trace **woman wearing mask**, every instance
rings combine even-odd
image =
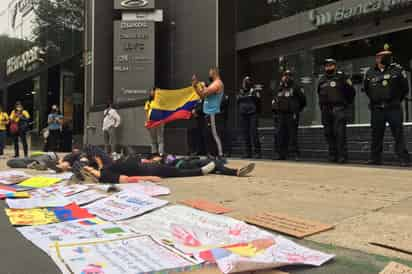
[[[9,117],[7,113],[3,111],[3,108],[0,104],[0,156],[3,156],[4,154],[4,150],[6,142],[7,132],[7,126],[9,123]]]
[[[10,117],[11,124],[10,125],[10,132],[13,137],[14,144],[15,148],[15,158],[19,157],[19,139],[21,140],[23,147],[25,157],[28,157],[28,149],[27,138],[26,136],[29,129],[29,124],[30,114],[24,108],[21,102],[17,101],[14,110],[11,112]]]
[[[59,109],[57,105],[53,105],[51,109],[51,113],[48,116],[48,125],[49,135],[47,141],[46,151],[51,151],[55,152],[59,151],[61,135],[63,120],[63,116],[60,114]]]
[[[150,134],[151,140],[151,150],[152,156],[159,156],[163,157],[164,153],[164,125],[160,125],[160,126],[153,128],[149,128],[148,130]],[[149,99],[146,103],[146,104],[145,108],[147,112],[150,108],[150,104],[154,101],[155,98],[156,88],[155,88],[151,90],[150,94]]]

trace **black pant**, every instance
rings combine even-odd
[[[58,152],[60,148],[61,131],[59,130],[49,130],[49,137],[48,137],[45,151],[48,152],[46,151]]]
[[[247,115],[242,115],[240,116],[241,120],[243,136],[245,142],[246,148],[246,154],[251,157],[252,151],[252,144],[253,144],[255,152],[255,153],[260,154],[261,152],[261,147],[258,130],[258,119],[257,114],[245,114]]]
[[[190,177],[203,176],[202,172],[200,168],[192,169],[179,169],[174,167],[170,167],[165,165],[155,164],[140,164],[140,159],[130,158],[125,161],[120,161],[116,162],[112,165],[104,168],[101,172],[101,176],[100,181],[104,183],[119,183],[119,179],[121,175],[128,176],[157,176],[163,178]]]
[[[204,159],[190,159],[188,160],[181,160],[178,164],[178,168],[185,169],[197,169],[202,167],[210,163],[211,161],[212,160]],[[223,163],[217,162],[216,165],[216,169],[214,173],[216,174],[228,176],[237,176],[237,171],[236,169],[232,169],[225,167]]]
[[[288,154],[291,153],[295,154],[295,156],[299,156],[298,137],[299,115],[292,113],[281,113],[278,115],[279,123],[279,153],[281,158],[287,158]]]
[[[27,157],[28,157],[28,148],[26,132],[20,132],[17,134],[13,135],[14,146],[15,152],[15,157],[19,157],[19,138],[21,141],[23,146],[24,156]]]
[[[206,153],[206,143],[205,132],[206,124],[204,116],[203,115],[195,118],[196,122],[196,127],[192,131],[191,137],[192,153],[196,153],[198,155],[205,155]]]
[[[387,109],[383,108],[373,107],[371,113],[372,138],[371,151],[371,158],[373,161],[380,162],[382,159],[383,145],[383,141],[386,128],[386,123],[389,123],[390,128],[393,136],[395,140],[395,152],[398,156],[401,161],[410,162],[409,153],[406,147],[404,134],[403,119],[403,109],[399,107]]]
[[[329,149],[329,154],[330,160],[347,160],[348,156],[347,147],[347,137],[346,133],[347,121],[346,112],[344,107],[322,107],[322,123],[324,127],[324,131],[326,139],[328,143]]]

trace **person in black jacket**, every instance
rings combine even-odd
[[[306,106],[307,103],[303,88],[297,85],[290,70],[286,70],[282,75],[281,82],[278,91],[274,96],[273,103],[273,110],[278,119],[279,133],[278,131],[279,145],[279,160],[287,160],[289,153],[293,153],[296,161],[298,160],[300,154],[298,144],[298,136],[299,118],[300,114]]]
[[[259,138],[258,127],[258,111],[260,103],[260,94],[259,90],[255,89],[253,81],[251,77],[248,76],[243,79],[242,88],[239,93],[237,97],[238,106],[243,133],[243,137],[245,141],[246,146],[245,151],[243,158],[252,158],[252,142],[254,146],[255,158],[261,158],[261,146]]]
[[[371,157],[369,164],[378,165],[382,164],[383,140],[386,127],[386,123],[389,123],[395,142],[395,150],[399,158],[401,166],[408,166],[410,162],[410,157],[406,147],[404,134],[403,121],[403,112],[402,103],[409,92],[409,86],[406,72],[401,66],[393,62],[392,53],[389,49],[389,45],[385,45],[384,51],[380,52],[376,55],[376,65],[365,74],[364,89],[370,100],[372,134]]]
[[[335,59],[325,59],[325,74],[320,79],[318,89],[319,102],[322,115],[322,123],[324,127],[325,136],[329,146],[329,161],[343,164],[347,162],[348,158],[347,147],[347,138],[346,134],[347,118],[346,112],[349,105],[353,104],[356,93],[355,89],[353,87],[351,79],[346,76],[343,72],[337,70],[337,64]]]

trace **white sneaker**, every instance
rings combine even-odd
[[[216,168],[216,166],[215,161],[214,163],[213,161],[208,164],[202,167],[201,170],[203,175],[207,175],[213,172]]]

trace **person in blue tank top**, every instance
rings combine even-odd
[[[216,144],[218,154],[218,158],[223,158],[223,152],[222,143],[217,131],[216,122],[216,115],[220,114],[221,110],[220,111],[222,101],[224,94],[224,85],[221,79],[219,71],[217,68],[211,68],[209,71],[209,76],[210,84],[207,88],[205,85],[199,85],[199,81],[196,75],[193,75],[192,80],[192,84],[199,96],[204,100],[203,111],[206,116],[207,122],[210,128],[211,129],[207,132],[211,132]],[[208,149],[208,154],[211,151]]]

